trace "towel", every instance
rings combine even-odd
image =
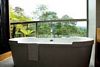
[[[38,61],[38,44],[29,44],[28,47],[28,60],[34,61]]]

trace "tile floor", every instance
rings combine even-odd
[[[2,61],[0,61],[0,67],[14,67],[14,65],[12,57],[10,57]],[[93,67],[91,64],[89,67]]]
[[[0,67],[14,67],[14,65],[12,57],[10,57],[2,61],[0,61]]]

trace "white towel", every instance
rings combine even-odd
[[[34,60],[32,61],[38,61],[38,44],[29,44],[28,47],[28,60],[32,60],[30,61]]]

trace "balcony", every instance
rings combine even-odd
[[[67,37],[76,36],[85,37],[87,36],[88,28],[87,19],[68,19],[66,20],[52,20],[38,21],[33,21],[19,22],[11,22],[10,25],[10,36],[11,38],[20,37],[41,37],[39,38],[43,37],[46,38],[51,37],[56,38],[60,37],[59,38],[63,37]],[[76,26],[80,23],[82,25],[84,23],[86,23],[85,27]]]

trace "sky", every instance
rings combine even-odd
[[[87,10],[86,6],[87,7],[86,1],[88,0],[9,0],[9,3],[13,8],[17,6],[23,8],[26,15],[32,17],[33,16],[32,13],[35,9],[36,11],[37,6],[41,5],[42,4],[46,5],[48,9],[48,10],[56,12],[59,18],[63,17],[62,16],[67,14],[69,16],[75,19],[86,19],[87,18],[86,13],[87,15],[86,11],[87,12],[86,8]],[[85,25],[86,27],[86,23],[80,23],[82,24],[77,24],[83,26]]]

